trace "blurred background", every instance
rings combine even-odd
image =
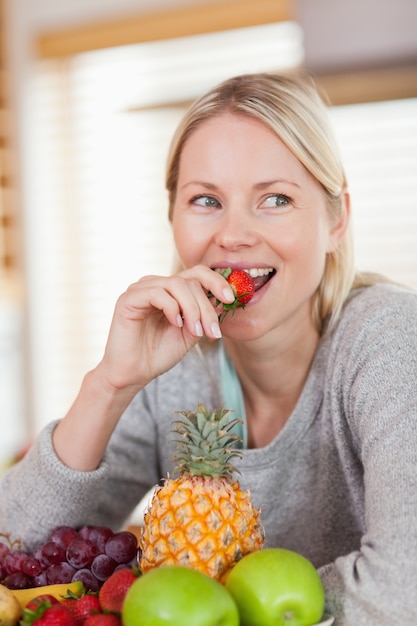
[[[119,0],[0,0],[0,469],[15,460],[46,423],[65,414],[86,372],[101,357],[116,298],[128,285],[146,273],[170,273],[174,259],[164,186],[165,159],[171,135],[188,103],[212,85],[232,74],[306,66],[330,97],[329,110],[345,162],[352,198],[358,269],[378,271],[417,289],[417,4],[416,0]]]

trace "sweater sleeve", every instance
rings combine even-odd
[[[378,296],[378,288],[374,288],[376,296],[352,303],[347,323],[340,330],[336,370],[336,375],[343,381],[341,403],[363,469],[365,529],[359,551],[338,557],[335,562],[319,569],[326,590],[327,608],[336,618],[336,626],[391,626],[395,624],[410,626],[417,624],[417,331],[417,298],[415,294],[387,289],[384,296]]]
[[[10,533],[11,537],[22,541],[24,550],[32,550],[43,543],[52,529],[59,525],[82,525],[82,513],[86,508],[88,502],[94,501],[107,470],[105,462],[97,470],[90,472],[79,472],[72,470],[61,463],[54,453],[51,440],[53,430],[57,422],[48,425],[40,434],[37,440],[19,463],[9,470],[0,483],[0,530],[4,533]]]
[[[63,464],[55,453],[52,442],[53,431],[58,421],[53,422],[45,427],[23,459],[8,471],[0,482],[0,531],[20,540],[24,549],[31,551],[45,542],[53,529],[60,525],[68,525],[77,528],[87,524],[99,526],[108,526],[116,530],[120,529],[142,497],[159,479],[154,460],[156,456],[152,417],[146,407],[145,393],[137,396],[121,418],[98,468],[92,471],[76,471]]]

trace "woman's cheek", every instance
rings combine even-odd
[[[190,267],[199,263],[203,257],[206,249],[208,240],[207,233],[207,229],[200,225],[194,220],[190,220],[185,217],[179,216],[173,219],[173,233],[177,251],[185,267]]]

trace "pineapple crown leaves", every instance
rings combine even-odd
[[[235,433],[231,432],[236,425],[242,422],[238,418],[231,419],[232,411],[224,408],[216,411],[209,411],[202,404],[198,404],[197,411],[179,411],[178,413],[184,419],[173,421],[174,431],[179,437],[172,440],[177,447],[172,459],[176,462],[176,472],[181,475],[223,477],[231,479],[233,474],[238,471],[231,462],[233,458],[242,456],[242,452],[235,447],[242,439]]]

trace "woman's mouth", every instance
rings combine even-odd
[[[242,268],[242,271],[246,272],[253,279],[254,283],[254,292],[260,289],[276,274],[276,270],[271,267],[266,267],[258,268],[253,267],[249,268]],[[215,268],[215,272],[216,271],[220,272],[222,268]]]

